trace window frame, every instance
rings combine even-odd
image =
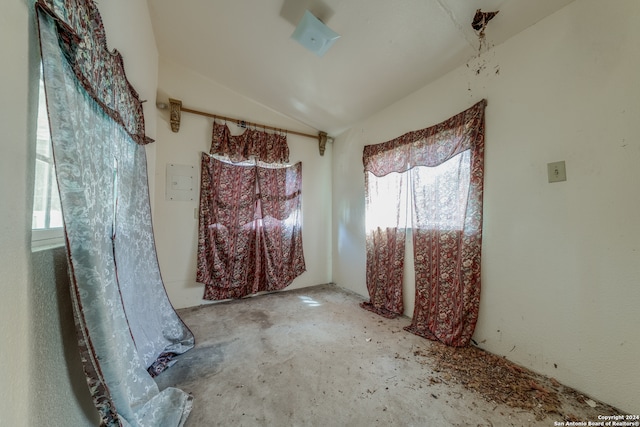
[[[38,116],[35,124],[36,128],[36,147],[42,144],[47,144],[49,150],[40,150],[36,149],[35,158],[32,214],[31,235],[31,245],[32,251],[49,249],[62,246],[64,245],[64,227],[50,227],[51,217],[52,195],[58,191],[55,170],[51,141],[48,124],[46,101],[44,94],[44,89],[43,76],[41,67],[38,83],[39,87],[38,94]],[[35,228],[34,225],[36,203],[38,199],[45,200],[44,217],[44,228]],[[46,175],[45,184],[40,187],[36,181],[38,165],[39,161],[46,165]],[[39,190],[44,194],[37,194]],[[46,132],[44,129],[46,124]]]

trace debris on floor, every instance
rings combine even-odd
[[[178,387],[195,396],[193,408],[185,427],[217,425],[245,426],[282,425],[344,426],[359,425],[463,426],[546,427],[557,425],[585,425],[589,421],[597,421],[599,415],[616,415],[620,414],[597,400],[474,347],[459,349],[447,347],[405,331],[406,318],[382,319],[364,310],[354,310],[363,298],[332,285],[322,285],[266,295],[249,299],[182,309],[179,313],[196,337],[196,348],[181,356],[178,363],[155,378],[159,388]],[[311,309],[300,304],[300,295],[311,298],[321,304]],[[253,319],[266,319],[270,327]]]
[[[531,411],[539,421],[551,414],[558,414],[564,419],[570,419],[572,415],[563,413],[563,405],[561,399],[569,403],[573,406],[583,404],[589,408],[594,408],[595,402],[581,395],[568,387],[562,386],[557,380],[540,375],[500,357],[473,346],[457,348],[434,342],[428,348],[415,350],[413,354],[417,357],[425,357],[418,362],[430,365],[437,376],[428,379],[431,384],[454,382],[478,393],[487,401]],[[608,409],[607,413],[617,412],[614,408],[600,406],[600,411]]]

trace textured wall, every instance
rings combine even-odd
[[[334,226],[333,279],[337,284],[366,295],[364,237],[364,182],[361,157],[363,145],[383,142],[406,132],[435,124],[463,110],[482,98],[487,98],[486,155],[482,289],[480,317],[474,338],[482,347],[632,413],[640,411],[640,365],[636,362],[640,349],[637,327],[640,323],[640,229],[638,225],[640,164],[640,87],[637,76],[640,63],[639,1],[621,0],[605,4],[595,0],[578,0],[462,67],[361,123],[337,138],[334,144],[333,222]],[[546,163],[566,160],[568,181],[548,184]],[[404,290],[411,296],[415,288],[409,280]],[[491,26],[486,32],[490,43]]]
[[[0,425],[24,425],[29,413],[28,403],[29,371],[29,295],[30,281],[29,258],[32,196],[27,196],[32,191],[35,155],[35,132],[28,132],[29,116],[35,121],[35,110],[29,108],[34,94],[29,93],[29,73],[38,72],[34,62],[33,41],[29,35],[33,28],[27,3],[15,0],[3,5],[3,11],[0,15],[0,50],[5,58],[11,58],[3,67],[0,82],[0,95],[5,102],[0,103],[0,115],[2,126],[0,174],[3,183],[0,187],[0,273],[0,358],[3,362],[0,369]],[[29,136],[33,137],[33,145],[29,147]]]
[[[30,296],[34,308],[31,313],[31,353],[30,374],[32,378],[32,388],[30,394],[30,425],[36,426],[49,425],[99,425],[99,418],[93,404],[82,369],[75,331],[69,288],[69,279],[65,248],[61,247],[56,249],[39,251],[32,254],[33,288]]]

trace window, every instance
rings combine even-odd
[[[43,81],[41,76],[39,83],[39,100],[37,124],[37,134],[36,157],[32,228],[32,249],[63,245],[63,235],[63,224],[58,189],[56,179],[49,128]]]
[[[434,167],[416,166],[405,172],[392,172],[382,177],[378,177],[369,172],[367,178],[369,187],[366,220],[367,231],[372,231],[378,228],[411,228],[453,230],[462,230],[463,226],[469,190],[470,168],[470,151],[467,150]],[[411,209],[411,205],[419,204],[421,209]],[[411,219],[412,211],[415,218]]]
[[[414,206],[413,212],[414,218],[412,222],[414,228],[426,230],[440,230],[444,231],[463,230],[469,194],[471,159],[471,150],[466,150],[453,157],[437,166],[432,167],[422,166],[416,166],[409,172],[412,185],[411,195]]]
[[[392,172],[379,178],[372,173],[367,172],[367,178],[369,191],[368,194],[367,209],[365,218],[367,231],[373,231],[379,228],[383,229],[390,228],[405,228],[409,227],[408,207],[409,197],[407,192],[409,172]]]

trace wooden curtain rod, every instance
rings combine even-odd
[[[258,127],[275,131],[280,131],[301,136],[312,138],[318,140],[320,155],[324,155],[327,139],[327,133],[319,130],[318,135],[309,134],[291,130],[278,128],[261,124],[248,122],[236,118],[232,118],[205,112],[184,107],[181,100],[169,98],[170,108],[170,122],[172,131],[177,133],[179,131],[181,119],[181,112],[185,112],[198,115],[222,120],[235,122],[240,126],[244,127],[251,126]],[[158,104],[161,109],[162,104]]]

